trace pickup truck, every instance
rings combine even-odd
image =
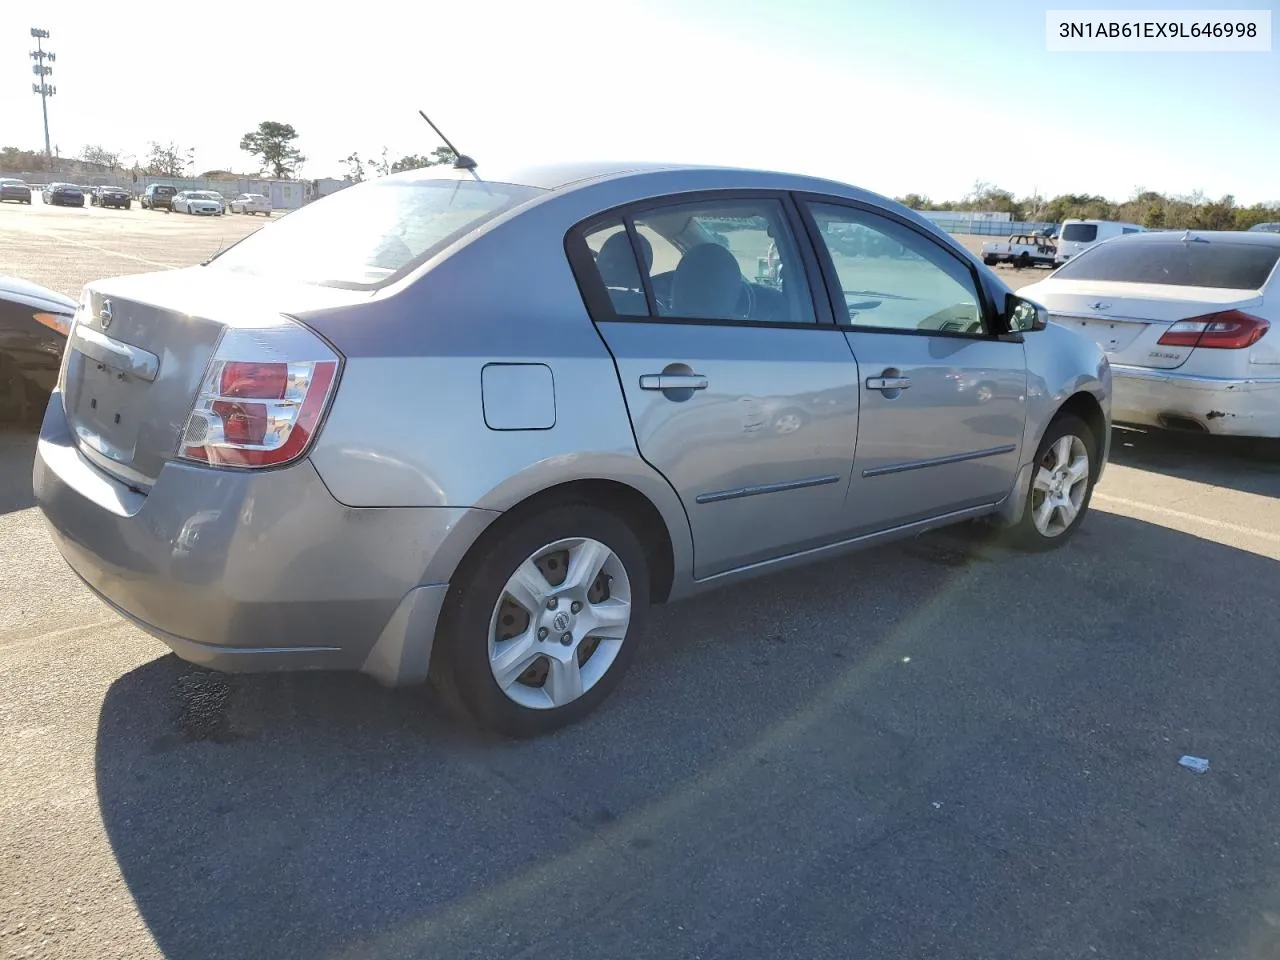
[[[1050,266],[1054,265],[1057,248],[1052,238],[1039,234],[1011,236],[1007,242],[987,242],[982,245],[982,258],[985,265],[992,266],[1002,262],[1010,263],[1019,268],[1041,265]]]

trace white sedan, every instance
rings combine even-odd
[[[174,196],[172,202],[174,211],[196,215],[222,215],[224,211],[224,204],[221,196],[211,191],[183,191]]]
[[[270,201],[264,196],[259,194],[242,194],[230,203],[231,213],[254,214],[260,213],[266,216],[270,216],[272,209]]]
[[[1110,359],[1113,376],[1112,418],[1115,422],[1251,437],[1280,437],[1280,331],[1271,329],[1280,323],[1280,235],[1261,232],[1164,231],[1121,236],[1091,247],[1045,279],[1018,292],[1048,309],[1051,320],[1097,342]]]

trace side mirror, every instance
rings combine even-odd
[[[1029,300],[1010,294],[1007,299],[1006,321],[1007,328],[1010,333],[1025,333],[1044,330],[1047,326],[1049,321],[1048,311],[1042,306]]]

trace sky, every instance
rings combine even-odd
[[[335,7],[332,14],[278,6],[240,18],[219,7],[176,5],[146,13],[94,0],[45,0],[0,26],[0,146],[43,148],[40,100],[31,90],[30,27],[49,29],[57,95],[49,100],[51,139],[63,157],[96,143],[143,161],[151,139],[194,150],[196,170],[256,171],[257,163],[237,148],[241,137],[264,119],[290,123],[298,130],[306,177],[342,176],[347,155],[427,153],[440,143],[415,111],[422,107],[460,149],[478,159],[539,162],[560,159],[651,160],[761,167],[833,177],[890,196],[911,192],[957,200],[982,180],[1022,194],[1088,193],[1124,200],[1140,187],[1173,194],[1233,194],[1239,203],[1280,201],[1280,53],[1052,53],[1045,50],[1045,10],[1073,6],[1061,0],[549,0],[390,3]],[[1164,2],[1160,8],[1254,8],[1275,10],[1275,0]],[[1111,5],[1087,0],[1074,6],[1096,9]]]

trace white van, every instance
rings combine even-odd
[[[1058,239],[1055,265],[1060,265],[1094,244],[1120,235],[1141,232],[1147,229],[1136,224],[1098,220],[1067,219],[1063,223]]]

